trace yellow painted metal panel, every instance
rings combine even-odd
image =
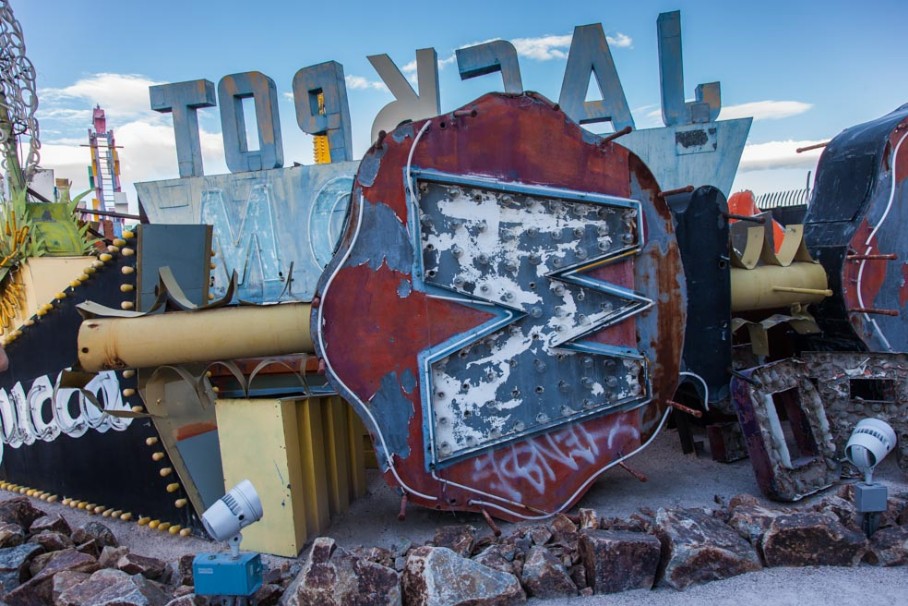
[[[300,451],[297,412],[310,412],[312,407],[299,407],[293,400],[261,399],[224,399],[216,401],[216,410],[226,490],[245,478],[251,480],[262,501],[264,515],[262,520],[243,530],[245,549],[292,557],[297,555],[307,539],[306,506],[311,499],[307,494],[313,484],[305,476],[312,473],[312,468],[301,474],[300,459],[294,455]],[[312,425],[312,414],[304,414],[306,425]],[[327,508],[323,527],[327,525]]]
[[[362,498],[366,494],[365,457],[365,451],[362,437],[366,434],[365,426],[349,404],[345,403],[348,411],[347,419],[348,443],[350,450],[349,458],[350,462],[349,499]],[[340,397],[335,397],[336,400],[341,401]]]
[[[301,467],[303,488],[302,495],[305,500],[306,531],[313,536],[327,528],[330,522],[330,513],[327,482],[325,470],[325,442],[323,438],[323,426],[320,402],[316,400],[299,400],[296,406],[299,442],[299,462]]]
[[[338,398],[320,398],[323,416],[329,504],[331,514],[346,512],[349,507],[350,497],[350,488],[349,484],[351,463],[350,458],[350,451],[348,443],[349,437],[347,429],[347,415],[351,413],[347,404]]]

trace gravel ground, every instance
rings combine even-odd
[[[684,592],[662,589],[567,600],[531,600],[531,603],[552,605],[585,603],[670,606],[685,604],[700,604],[745,606],[834,604],[845,606],[852,604],[908,604],[908,571],[903,567],[887,569],[861,566],[856,568],[776,568],[690,588]],[[667,430],[628,464],[648,477],[644,483],[619,468],[608,471],[580,501],[580,506],[595,509],[600,516],[625,517],[642,508],[715,506],[717,498],[726,499],[741,493],[760,495],[748,460],[728,464],[715,463],[707,455],[682,455],[677,433]],[[368,546],[394,547],[408,543],[419,544],[431,540],[437,527],[450,524],[473,524],[480,535],[492,533],[480,515],[443,513],[411,506],[404,522],[397,521],[400,499],[375,472],[370,472],[368,496],[352,504],[349,511],[335,519],[326,534],[335,538],[341,547]],[[176,537],[132,523],[104,518],[57,504],[33,500],[36,506],[50,513],[59,512],[75,527],[91,519],[108,525],[121,543],[136,553],[174,561],[183,554],[226,550],[223,546],[198,537]],[[894,456],[889,456],[880,467],[874,477],[890,486],[890,492],[908,492],[908,475],[897,467]],[[288,560],[268,555],[266,565],[276,566]],[[514,531],[516,525],[501,523],[504,534]],[[16,495],[0,492],[0,501]],[[804,500],[808,503],[832,491]]]

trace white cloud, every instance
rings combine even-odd
[[[572,38],[571,34],[565,35],[549,35],[532,38],[516,38],[511,41],[517,51],[519,56],[541,61],[545,61],[555,59],[566,59]]]
[[[764,143],[746,145],[744,149],[739,167],[740,172],[776,169],[813,169],[823,149],[816,149],[798,154],[796,149],[823,143],[823,141],[807,140],[785,140],[783,141],[772,141]]]
[[[732,119],[746,117],[752,117],[756,120],[775,120],[801,114],[810,110],[814,105],[797,101],[786,101],[764,100],[722,107],[720,113],[720,119]]]
[[[105,110],[108,117],[123,117],[139,115],[150,112],[149,87],[160,83],[141,75],[131,74],[98,73],[79,80],[70,86],[59,88],[48,88],[39,90],[39,99],[49,107],[44,113],[50,115],[54,112],[63,113],[58,117],[66,117],[64,113],[74,111],[70,106],[75,102],[81,102],[80,105],[90,108],[99,103]]]
[[[369,80],[365,77],[354,75],[345,75],[345,82],[348,89],[355,90],[387,90],[386,85],[380,81]]]

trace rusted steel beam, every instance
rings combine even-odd
[[[896,317],[900,315],[900,312],[897,310],[888,309],[872,308],[857,308],[849,308],[847,312],[852,313],[872,314],[889,316]]]
[[[830,142],[824,142],[808,146],[802,147],[796,149],[796,153],[801,153],[817,149],[825,148]]]
[[[888,254],[855,254],[847,255],[846,259],[850,261],[879,261],[877,260],[893,261],[898,259],[898,255],[894,253],[890,253]]]
[[[639,471],[632,468],[622,461],[618,463],[619,468],[620,467],[639,481],[642,482],[647,482],[648,478],[646,475]]]
[[[604,136],[600,144],[606,144],[632,132],[634,129],[630,126],[625,126],[625,127],[615,132],[608,135]]]
[[[673,189],[661,191],[656,194],[661,198],[665,198],[669,196],[685,193],[689,193],[693,192],[695,188],[691,185],[689,185],[684,187]]]
[[[701,418],[703,414],[702,411],[692,408],[671,400],[667,400],[667,404],[676,410],[690,415],[696,418]]]

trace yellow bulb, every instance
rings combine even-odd
[[[85,273],[89,275],[93,274],[96,272],[96,268],[94,265],[95,261],[94,263],[93,261],[93,265],[85,268]]]
[[[174,503],[177,508],[181,508],[187,505],[187,499],[183,498],[179,499],[177,499]]]
[[[136,413],[143,413],[144,411],[144,407],[139,405],[136,405],[131,408],[132,411]]]
[[[120,247],[126,244],[125,240],[121,238],[115,238],[111,243],[115,246]]]
[[[208,300],[214,300],[215,296],[213,293],[208,293]]]
[[[156,437],[150,437],[145,440],[146,445],[148,446],[152,446],[158,443],[159,439]]]
[[[135,272],[135,268],[127,265],[128,266],[123,266],[121,269],[121,273],[125,275],[130,275],[134,273]]]
[[[115,511],[111,508],[107,508],[109,509],[104,510],[102,514],[102,517],[111,517],[113,511]]]
[[[107,253],[101,253],[103,254],[99,255],[99,259],[102,263],[106,263],[112,260],[113,258],[111,254]]]
[[[171,535],[175,535],[179,533],[181,529],[181,525],[171,525],[168,531]]]
[[[95,514],[102,514],[107,508],[103,506],[96,506],[93,510]]]
[[[79,279],[75,279],[70,282],[70,287],[73,288],[80,286],[81,282]]]
[[[160,524],[161,522],[158,520],[153,520],[149,522],[148,523],[148,527],[152,529],[156,529]]]
[[[120,289],[120,291],[125,293],[134,291],[134,286],[131,284],[121,284]]]
[[[51,494],[53,495],[48,496],[47,498],[47,502],[49,503],[53,503],[57,501],[59,496]]]
[[[58,300],[66,298],[66,294],[63,292],[56,292],[53,298]]]
[[[123,248],[121,252],[123,256],[128,257],[134,255],[135,251],[133,248]]]
[[[126,512],[119,516],[122,521],[129,521],[131,520],[133,516],[130,512]]]
[[[135,236],[134,232],[128,230],[122,232],[122,238],[126,240],[129,240],[134,238]]]
[[[211,263],[210,265],[210,269],[213,270],[214,270],[218,267],[217,266],[215,263]]]
[[[122,301],[120,305],[121,309],[128,310],[129,310],[133,309],[135,305],[132,301]]]
[[[157,462],[161,460],[165,457],[165,453],[163,452],[156,452],[152,454],[152,460]]]
[[[124,397],[128,398],[134,396],[136,392],[137,391],[133,388],[125,388],[122,393]]]
[[[136,375],[135,374],[135,370],[133,369],[129,369],[122,371],[122,376],[125,378],[131,378]]]
[[[30,327],[34,325],[34,320],[30,319],[27,319],[23,324],[28,327]]]
[[[172,474],[173,470],[171,467],[165,467],[160,470],[159,473],[161,477],[166,477]]]
[[[165,531],[170,528],[171,524],[168,522],[162,522],[157,526],[158,530],[163,531]]]
[[[100,269],[104,264],[105,260],[105,256],[108,262],[112,257],[106,253],[102,253],[104,254],[99,255],[99,260],[92,262],[92,269]]]
[[[83,282],[89,280],[91,271],[90,273],[87,269],[83,274],[80,275],[78,279]]]
[[[120,251],[119,246],[110,245],[107,247],[107,251],[112,254],[114,254]]]
[[[140,517],[137,522],[138,526],[143,526],[148,525],[152,518],[148,517]]]
[[[170,493],[177,492],[180,488],[180,484],[178,483],[171,483],[166,486],[166,491]]]
[[[181,530],[180,529],[179,533],[181,537],[186,537],[190,536],[191,532],[191,529],[187,528],[185,528]]]

